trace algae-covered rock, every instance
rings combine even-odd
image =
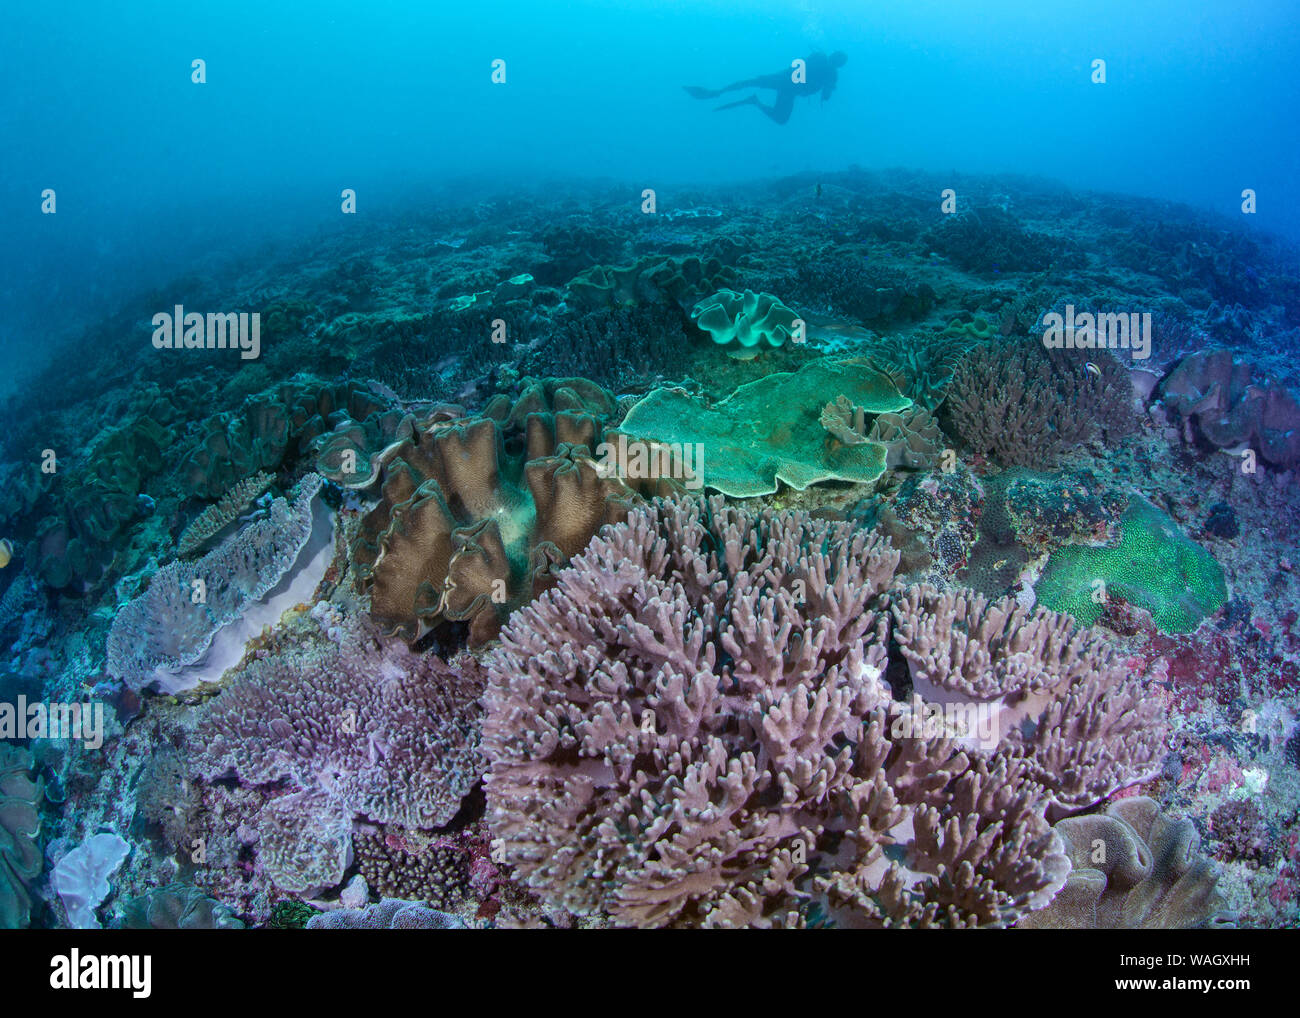
[[[1052,554],[1036,587],[1039,603],[1053,610],[1067,612],[1086,624],[1094,624],[1101,618],[1106,599],[1116,597],[1150,611],[1157,627],[1171,633],[1194,631],[1203,619],[1217,611],[1228,598],[1222,569],[1207,551],[1185,536],[1169,517],[1141,498],[1133,498],[1121,521],[1122,537],[1118,547],[1065,546]]]
[[[633,406],[619,430],[630,438],[667,445],[700,446],[704,485],[732,497],[752,497],[776,492],[781,481],[798,491],[828,479],[871,484],[887,470],[887,449],[883,443],[867,440],[848,444],[822,424],[822,410],[842,396],[865,417],[902,411],[912,406],[883,372],[862,361],[824,359],[811,362],[795,373],[774,373],[742,386],[715,406],[679,389],[656,389]]]

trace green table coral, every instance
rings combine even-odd
[[[752,360],[762,346],[781,347],[793,337],[798,316],[772,295],[746,290],[740,292],[724,288],[696,303],[690,315],[700,329],[709,333],[715,344],[734,347],[728,353],[737,359]]]
[[[872,483],[886,471],[886,447],[871,440],[849,443],[833,435],[820,420],[825,406],[843,396],[866,417],[908,409],[913,402],[899,393],[887,375],[862,361],[823,359],[811,362],[795,373],[774,373],[742,386],[714,407],[679,389],[657,388],[632,407],[619,431],[631,438],[683,449],[689,447],[702,453],[703,484],[732,497],[752,497],[777,492],[780,481],[798,490],[826,480]]]
[[[1168,516],[1143,499],[1134,497],[1121,520],[1122,538],[1117,548],[1068,545],[1053,552],[1036,587],[1038,602],[1045,607],[1072,615],[1089,626],[1100,620],[1104,605],[1097,593],[1101,580],[1107,598],[1117,597],[1151,612],[1157,628],[1170,633],[1190,632],[1228,600],[1223,570],[1208,552],[1185,536]]]

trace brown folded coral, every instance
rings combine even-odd
[[[387,631],[413,641],[445,621],[468,622],[470,642],[477,645],[494,638],[508,613],[549,587],[553,570],[579,551],[602,525],[623,519],[638,496],[615,471],[606,476],[593,456],[618,405],[606,391],[584,379],[549,379],[531,384],[514,404],[502,397],[491,401],[480,417],[419,426],[386,456],[380,504],[366,516],[352,552],[363,585],[371,594],[371,615]]]
[[[1180,929],[1230,925],[1234,919],[1217,887],[1218,876],[1214,864],[1200,853],[1200,837],[1190,819],[1175,819],[1161,812],[1157,802],[1140,795],[1111,803],[1104,813],[1068,818],[1054,828],[1063,838],[1073,868],[1065,886],[1049,906],[1022,919],[1017,928],[1067,928]]]

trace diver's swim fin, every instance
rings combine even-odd
[[[751,95],[745,98],[715,107],[715,112],[721,111],[746,105],[761,105],[760,101],[756,95]]]
[[[712,90],[697,86],[683,86],[685,91],[692,97],[698,99],[709,99],[716,98],[723,93],[717,90]]]

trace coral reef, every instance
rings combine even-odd
[[[489,824],[515,874],[546,899],[580,915],[607,914],[619,925],[1001,925],[1050,900],[1068,872],[1043,818],[1050,796],[1030,772],[1071,768],[1054,794],[1077,800],[1141,778],[1159,734],[1139,732],[1131,681],[1119,680],[1113,663],[1086,635],[1070,641],[1068,621],[1038,616],[1026,634],[1010,633],[1006,661],[1030,669],[1036,647],[1061,677],[1056,700],[1043,709],[1040,739],[964,748],[947,732],[923,733],[921,709],[896,703],[887,675],[889,616],[883,599],[899,559],[877,536],[793,513],[750,515],[715,498],[702,502],[657,501],[601,534],[559,577],[555,588],[513,616],[489,660],[484,741]],[[926,632],[908,622],[914,660],[960,660],[960,647],[950,625],[938,621]]]
[[[1049,906],[1019,920],[1018,929],[1070,928],[1075,929],[1181,929],[1231,925],[1232,919],[1218,890],[1214,864],[1199,853],[1201,839],[1190,819],[1175,820],[1162,812],[1155,800],[1139,795],[1111,803],[1103,813],[1067,818],[1054,827],[1063,838],[1073,867],[1065,886]]]
[[[1231,350],[1213,349],[1183,358],[1159,387],[1161,402],[1183,426],[1183,438],[1189,442],[1204,441],[1211,446],[1235,452],[1251,447],[1263,462],[1280,470],[1293,469],[1300,464],[1300,404],[1282,387],[1265,381],[1257,383],[1258,369],[1237,360]]]
[[[245,925],[229,908],[209,898],[192,886],[174,883],[151,890],[124,903],[120,908],[115,925],[127,929],[242,929]]]
[[[748,290],[741,292],[724,289],[696,303],[691,312],[691,318],[700,330],[707,332],[714,343],[726,347],[730,346],[729,354],[739,359],[749,359],[757,355],[762,347],[781,347],[795,336],[797,315],[772,295]]]
[[[108,636],[106,670],[137,691],[152,686],[169,693],[192,687],[207,678],[218,678],[225,669],[214,663],[206,676],[190,666],[205,662],[219,633],[243,619],[246,629],[262,629],[247,620],[250,607],[278,588],[292,571],[301,570],[313,590],[320,577],[312,569],[303,569],[303,560],[320,557],[311,555],[313,534],[321,537],[314,507],[323,480],[314,473],[303,479],[292,503],[281,497],[272,502],[265,518],[256,519],[197,561],[175,562],[156,571],[144,593],[119,609]],[[276,616],[288,605],[276,599],[270,613]],[[233,639],[241,648],[243,640]]]
[[[1046,350],[1041,343],[1032,341],[1008,345],[979,344],[973,348],[955,369],[943,408],[953,434],[977,454],[990,454],[1004,466],[1052,467],[1069,451],[1100,438],[1111,444],[1132,432],[1136,423],[1129,396],[1131,390],[1125,369],[1105,351],[1089,351],[1090,362],[1070,351]]]
[[[51,876],[51,887],[58,895],[65,909],[69,925],[75,929],[99,929],[100,924],[95,911],[112,890],[109,880],[122,864],[131,850],[130,844],[119,836],[111,833],[99,833],[69,851],[55,864]]]
[[[454,915],[433,909],[423,903],[386,898],[380,902],[357,909],[340,909],[315,915],[305,923],[307,929],[449,929],[465,928],[465,922]]]

